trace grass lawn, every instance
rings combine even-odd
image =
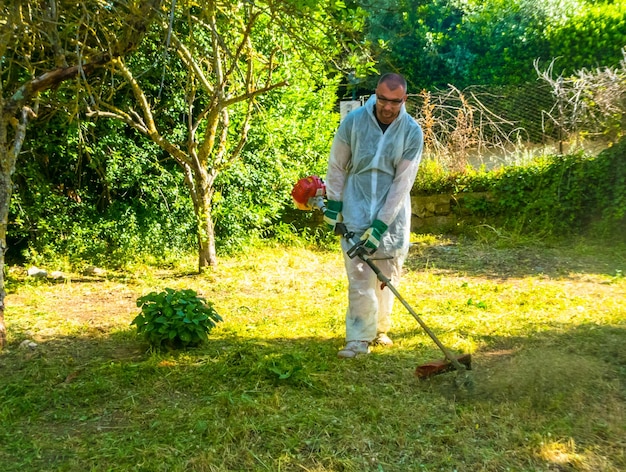
[[[474,389],[455,388],[455,372],[420,381],[413,373],[418,364],[443,357],[434,344],[398,302],[394,311],[393,348],[375,348],[371,355],[344,361],[335,356],[343,341],[347,283],[339,252],[288,247],[263,248],[221,260],[219,266],[201,275],[192,273],[193,259],[173,269],[139,268],[100,277],[73,276],[62,282],[28,280],[22,267],[9,269],[6,319],[10,346],[0,356],[0,463],[3,471],[499,471],[626,471],[626,247],[582,244],[511,246],[416,235],[399,291],[448,348],[472,354]],[[183,351],[152,353],[129,325],[138,312],[136,298],[164,287],[193,289],[212,302],[224,321],[213,330],[207,345]],[[33,340],[37,347],[19,347],[26,340]]]

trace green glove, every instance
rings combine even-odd
[[[370,254],[374,253],[379,247],[381,237],[388,228],[386,224],[380,220],[376,219],[373,223],[371,227],[361,236],[361,241],[363,241],[363,246],[367,249]]]
[[[326,209],[324,213],[324,220],[331,230],[334,230],[337,223],[342,222],[343,220],[341,212],[343,205],[341,201],[328,200],[327,203]]]

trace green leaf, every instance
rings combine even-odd
[[[213,308],[212,304],[197,296],[196,292],[190,289],[182,290],[174,290],[167,287],[162,293],[153,292],[141,298],[142,312],[132,321],[137,327],[137,333],[143,333],[145,337],[152,345],[159,346],[164,343],[172,344],[179,340],[183,345],[196,344],[208,338],[208,334],[215,325],[214,320],[222,320]]]

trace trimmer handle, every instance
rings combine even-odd
[[[370,259],[371,253],[364,245],[366,241],[363,240],[359,241],[354,241],[354,232],[349,231],[344,223],[340,222],[335,225],[335,234],[344,238],[348,241],[351,245],[350,249],[348,249],[347,254],[350,258],[358,257],[366,262]]]
[[[352,239],[354,235],[354,233],[350,233],[347,228],[345,224],[341,222],[337,222],[335,226],[334,231],[335,235],[340,236],[345,238],[351,242],[350,239]]]

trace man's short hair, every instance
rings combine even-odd
[[[382,75],[378,81],[378,85],[384,83],[388,86],[390,90],[394,90],[398,88],[398,87],[402,87],[405,93],[407,92],[407,83],[405,79],[402,75],[395,73],[387,73]]]

